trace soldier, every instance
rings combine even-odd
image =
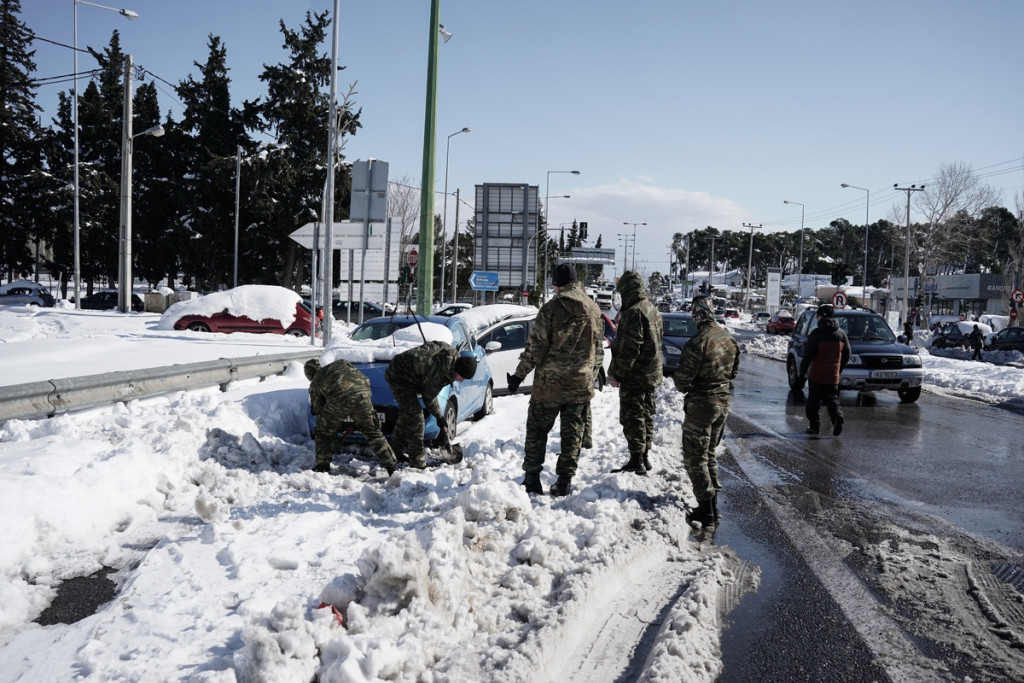
[[[714,319],[714,308],[710,297],[702,295],[694,298],[691,307],[691,313],[699,331],[683,348],[678,368],[672,376],[677,390],[685,394],[682,445],[684,464],[699,505],[696,510],[687,514],[687,523],[699,522],[705,529],[717,519],[717,493],[720,489],[715,451],[721,440],[731,401],[731,380],[737,376],[739,361],[739,347],[729,332],[721,328]]]
[[[514,374],[507,375],[509,391],[513,394],[529,372],[536,369],[527,418],[523,484],[529,493],[543,494],[540,477],[545,458],[547,438],[556,418],[561,417],[561,451],[556,462],[557,483],[549,489],[552,495],[563,496],[570,492],[572,479],[576,472],[590,401],[594,394],[594,378],[603,362],[603,323],[599,309],[578,283],[574,267],[564,263],[556,268],[552,280],[558,295],[543,306],[538,313]]]
[[[411,467],[422,469],[426,466],[423,443],[424,417],[418,397],[422,396],[426,408],[435,418],[441,430],[439,441],[443,446],[448,443],[447,424],[440,410],[436,395],[446,386],[454,382],[473,378],[477,369],[477,359],[471,352],[461,354],[448,343],[441,341],[430,341],[398,354],[390,363],[385,373],[385,378],[391,389],[399,409],[399,416],[392,435],[392,441],[397,451],[407,457]]]
[[[655,411],[655,388],[662,382],[662,356],[661,351],[663,332],[662,316],[648,298],[641,276],[633,271],[626,271],[620,278],[616,288],[621,296],[620,321],[612,347],[612,359],[609,371],[611,386],[620,388],[620,420],[630,455],[628,463],[613,472],[625,471],[645,475],[651,467],[648,455],[652,444]]]
[[[379,461],[390,475],[395,470],[396,460],[394,452],[381,431],[381,427],[372,403],[369,379],[346,360],[337,360],[322,368],[318,360],[312,359],[305,363],[304,372],[310,382],[309,397],[312,410],[317,417],[315,429],[315,443],[316,463],[313,469],[317,472],[330,472],[333,453],[331,446],[332,441],[345,422],[351,421],[356,429],[362,433]]]

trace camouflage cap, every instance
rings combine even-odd
[[[321,365],[317,359],[309,359],[304,365],[304,373],[308,381],[311,381],[319,370]]]
[[[701,295],[693,298],[691,305],[691,314],[695,323],[699,325],[714,320],[714,310],[711,298],[705,295]]]

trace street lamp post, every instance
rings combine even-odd
[[[842,182],[841,187],[846,188],[858,189],[866,192],[866,209],[865,228],[864,249],[863,294],[862,298],[866,298],[867,294],[866,290],[868,282],[868,248],[869,224],[870,190],[852,185]]]
[[[754,229],[763,229],[761,224],[754,225],[754,224],[743,223],[743,227],[750,227],[750,244],[748,252],[748,259],[747,282],[744,309],[749,311],[749,296],[751,284],[752,254]]]
[[[550,175],[553,173],[570,173],[574,175],[580,175],[580,170],[563,171],[555,170],[550,170],[546,172],[546,184],[544,213],[545,229],[548,227],[549,213],[550,187]],[[544,270],[542,280],[542,290],[540,300],[542,304],[546,301],[548,272],[547,251],[545,248],[543,266]],[[570,198],[570,195],[564,195],[563,198]],[[538,241],[538,256],[539,254],[539,243]]]
[[[910,198],[912,192],[920,191],[924,191],[925,185],[918,186],[912,185],[908,188],[900,188],[896,182],[894,189],[900,191],[905,191],[907,195],[906,224],[906,236],[904,266],[904,290],[903,305],[901,313],[901,325],[909,320],[908,314],[909,306],[909,262],[911,245],[910,232]]]
[[[639,224],[645,226],[648,224],[646,222],[638,223],[624,222],[624,225],[633,225],[633,243],[632,268],[635,272],[636,261],[635,256],[635,251],[636,229]]]
[[[797,202],[786,200],[784,200],[784,204],[792,204],[801,206],[801,219],[800,242],[799,268],[797,292],[797,297],[802,297],[802,279],[803,257],[804,227],[804,223],[805,209],[804,204]]]
[[[469,127],[465,127],[460,130],[453,133],[447,136],[445,173],[444,196],[443,203],[441,253],[441,270],[439,288],[441,303],[443,305],[444,290],[446,239],[447,199],[448,195],[448,172],[449,166],[450,144],[451,138],[458,134],[471,132]],[[459,257],[456,249],[455,258]],[[456,224],[456,234],[458,227]]]
[[[628,262],[627,260],[630,253],[631,239],[635,239],[636,238],[628,233],[618,233],[619,241],[623,244],[624,254],[623,272],[628,271]]]
[[[73,0],[74,35],[73,54],[73,134],[74,142],[73,185],[73,258],[75,305],[76,309],[80,309],[81,292],[80,285],[81,277],[80,254],[80,196],[79,161],[78,68],[77,13],[78,5],[82,4],[116,12],[130,20],[138,19],[139,15],[134,11],[110,7],[80,0]]]

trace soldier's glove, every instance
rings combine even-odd
[[[507,379],[509,394],[515,394],[521,384],[522,379],[515,375],[507,373]]]
[[[438,436],[436,439],[436,443],[437,447],[444,449],[448,448],[450,442],[447,425],[442,425]]]

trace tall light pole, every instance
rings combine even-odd
[[[748,252],[748,259],[747,282],[744,309],[749,311],[749,296],[751,284],[752,255],[753,241],[753,233],[754,229],[763,229],[761,224],[753,225],[755,224],[744,223],[743,227],[750,227],[750,244]]]
[[[904,289],[903,306],[901,312],[901,325],[909,320],[907,313],[909,309],[909,262],[911,245],[910,232],[911,228],[910,223],[910,200],[912,192],[920,191],[924,191],[925,185],[919,187],[915,184],[907,188],[902,188],[898,187],[898,183],[894,183],[894,189],[900,191],[905,191],[907,195],[906,226],[906,236],[904,266]]]
[[[73,126],[74,148],[73,181],[73,258],[75,305],[76,309],[80,309],[81,291],[80,285],[81,277],[80,254],[80,197],[79,160],[78,69],[77,12],[79,3],[116,12],[130,20],[138,19],[139,15],[134,11],[110,7],[80,0],[73,0],[74,35],[73,54],[74,58],[73,77]]]
[[[563,171],[555,170],[550,170],[546,172],[546,184],[544,214],[545,230],[548,226],[549,214],[550,184],[550,175],[553,173],[569,173],[575,175],[580,175],[580,170]],[[548,272],[547,251],[545,248],[543,265],[542,290],[540,300],[542,304],[546,301]],[[538,255],[540,242],[538,240]],[[563,198],[570,198],[566,194]]]
[[[861,298],[867,298],[868,270],[868,248],[869,224],[870,190],[852,185],[842,182],[841,187],[846,188],[858,189],[866,192],[867,197],[866,204],[865,232],[864,245],[863,297]]]
[[[459,134],[471,132],[469,127],[465,127],[460,130],[447,136],[446,153],[445,178],[442,223],[442,238],[440,286],[440,294],[441,304],[443,304],[445,267],[446,237],[447,202],[448,192],[448,177],[450,146],[451,138]],[[457,248],[455,258],[457,258]],[[458,227],[456,224],[456,233]]]
[[[801,219],[800,242],[799,270],[798,279],[797,296],[802,298],[802,279],[803,257],[804,225],[804,221],[805,209],[804,204],[797,202],[786,200],[784,200],[784,204],[792,204],[801,206]]]
[[[633,251],[632,264],[631,268],[635,270],[636,261],[635,256],[635,251],[636,229],[639,224],[645,226],[648,224],[646,222],[638,223],[624,222],[624,225],[633,225]]]
[[[624,250],[624,255],[623,272],[625,273],[628,269],[628,264],[627,259],[630,253],[630,240],[635,238],[635,236],[625,233],[618,233],[619,241],[623,244]]]

